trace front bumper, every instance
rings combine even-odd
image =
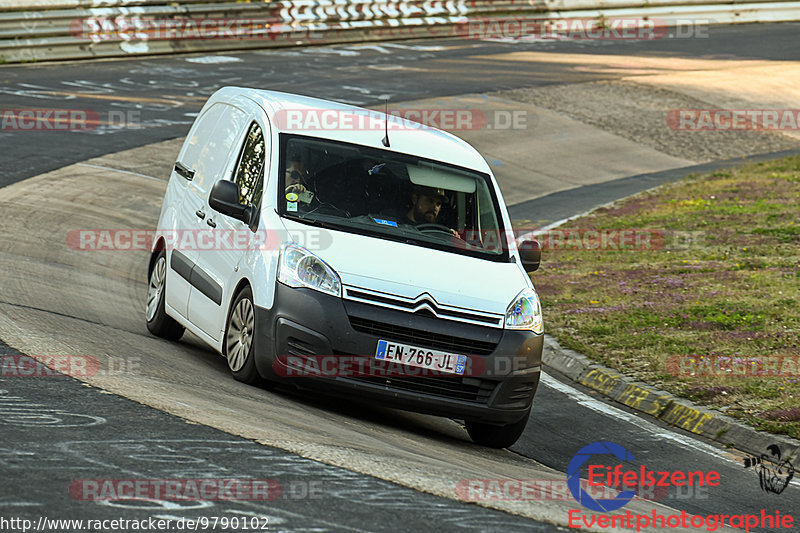
[[[378,402],[386,406],[430,414],[503,425],[515,422],[528,415],[540,378],[543,337],[528,331],[508,330],[479,326],[375,306],[334,297],[309,289],[294,289],[277,282],[274,306],[270,309],[256,307],[255,358],[259,373],[268,380],[291,379],[295,385],[345,396],[351,399]],[[307,377],[309,373],[293,372],[292,362],[305,358],[323,358],[336,361],[359,359],[368,364],[374,363],[377,344],[382,339],[469,356],[472,362],[464,376],[441,377],[421,375],[419,369],[410,366],[404,375],[352,371],[355,366],[342,364],[339,372],[326,373],[324,377]]]

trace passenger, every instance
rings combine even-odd
[[[305,179],[308,175],[308,172],[302,160],[299,156],[289,157],[289,164],[286,170],[285,181],[286,186],[285,193],[294,193],[298,194],[308,191],[304,184]]]

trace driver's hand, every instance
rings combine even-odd
[[[462,240],[464,240],[462,236],[454,229],[451,228],[450,230],[453,235],[454,236],[459,239]]]
[[[286,187],[285,192],[288,193],[295,193],[299,194],[307,191],[307,189],[301,184],[294,184]]]

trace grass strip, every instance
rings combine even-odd
[[[634,196],[538,236],[544,247],[542,267],[531,276],[542,300],[546,330],[564,345],[618,371],[705,406],[715,408],[763,430],[800,437],[800,155],[696,176]]]

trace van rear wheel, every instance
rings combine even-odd
[[[150,273],[148,284],[148,291],[146,307],[146,324],[149,331],[156,336],[171,340],[178,340],[183,334],[186,329],[166,313],[165,309],[166,287],[166,252],[162,250],[157,254]]]
[[[256,384],[261,382],[261,378],[256,368],[254,359],[255,319],[255,311],[253,303],[251,287],[246,286],[236,295],[227,320],[225,336],[225,353],[231,373],[236,380],[249,384]]]
[[[523,433],[527,424],[529,417],[527,413],[520,421],[510,424],[501,426],[471,421],[465,421],[465,425],[468,433],[474,443],[493,448],[505,448],[514,444]]]

